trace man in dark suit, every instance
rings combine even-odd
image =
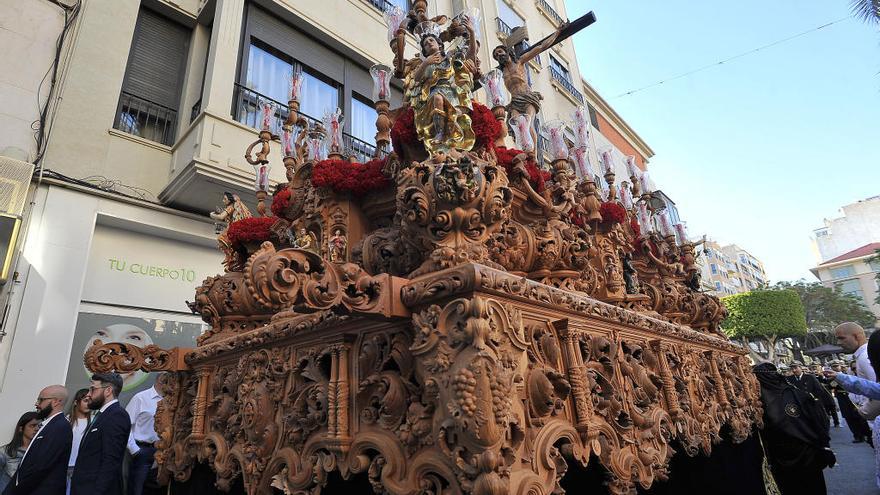
[[[794,361],[791,366],[792,374],[787,377],[787,381],[792,385],[810,394],[821,403],[826,410],[826,412],[830,409],[836,412],[836,405],[832,396],[818,380],[815,376],[804,372],[803,366],[799,361]]]
[[[123,379],[118,373],[98,373],[91,376],[92,381],[89,391],[89,408],[97,411],[81,442],[71,482],[71,495],[115,495],[121,493],[122,481],[122,463],[131,425],[129,416],[116,400],[122,389]]]
[[[68,395],[67,391],[62,385],[53,385],[43,389],[36,400],[37,418],[42,421],[42,425],[32,440],[22,459],[16,472],[4,491],[3,495],[64,495],[66,488],[66,461],[70,455],[72,440],[72,428],[62,412]]]

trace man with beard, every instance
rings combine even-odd
[[[63,413],[63,409],[68,396],[67,390],[62,385],[53,385],[42,389],[35,402],[38,420],[42,421],[42,425],[30,443],[13,478],[4,491],[4,495],[45,494],[59,495],[65,493],[66,483],[66,461],[69,457],[72,443],[72,431]]]
[[[118,373],[97,373],[92,375],[89,390],[89,409],[97,411],[81,442],[71,482],[71,495],[100,495],[120,493],[122,488],[122,464],[125,450],[131,427],[131,422],[128,415],[118,402],[117,398],[122,389],[123,379]]]
[[[521,114],[528,115],[533,123],[536,114],[540,109],[540,102],[543,98],[539,92],[532,91],[528,83],[526,73],[526,64],[544,51],[554,45],[561,32],[567,27],[569,23],[563,23],[555,32],[540,43],[528,49],[517,57],[515,48],[504,45],[499,45],[492,50],[493,59],[499,63],[497,68],[501,70],[505,86],[510,94],[511,100],[507,109],[511,118],[515,118]],[[533,144],[537,144],[537,135],[533,126],[531,130]]]

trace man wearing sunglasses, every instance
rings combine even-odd
[[[66,460],[70,454],[72,439],[71,429],[63,414],[63,408],[68,396],[67,390],[62,385],[55,385],[44,388],[35,401],[36,416],[42,423],[28,447],[14,476],[3,493],[7,495],[18,495],[57,494],[64,493],[66,484]]]
[[[97,411],[81,442],[71,482],[71,495],[100,495],[120,493],[122,484],[122,462],[131,426],[129,416],[118,402],[117,398],[122,389],[124,379],[117,373],[97,373],[91,376],[92,381],[88,392],[89,408]]]

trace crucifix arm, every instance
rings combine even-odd
[[[552,34],[545,38],[539,43],[530,48],[520,56],[520,60],[522,63],[526,63],[534,58],[554,45],[561,32],[568,26],[567,22],[559,26],[559,28]]]

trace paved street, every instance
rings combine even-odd
[[[851,444],[852,434],[842,421],[841,428],[831,428],[831,447],[836,455],[838,465],[832,469],[825,469],[825,476],[829,495],[880,495],[880,491],[874,483],[874,457],[871,448],[866,444]]]

